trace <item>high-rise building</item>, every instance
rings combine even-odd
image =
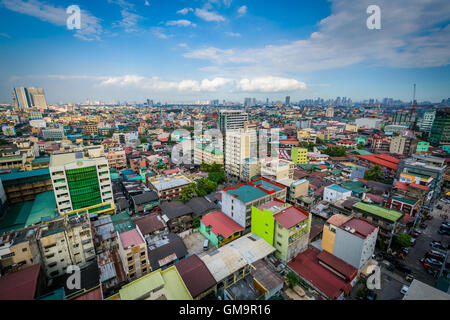
[[[290,106],[290,96],[286,96],[285,104],[286,106]]]
[[[436,111],[434,109],[433,111],[429,111],[424,113],[420,126],[420,130],[424,132],[430,132],[436,115]]]
[[[433,146],[446,145],[450,145],[450,109],[436,110],[436,115],[431,128],[430,140],[429,141]]]
[[[80,209],[95,207],[90,210],[90,213],[114,209],[112,189],[110,173],[107,159],[104,155],[103,147],[99,146],[100,147],[86,148],[81,152],[61,154],[56,154],[51,156],[49,168],[58,209],[59,214],[67,214]],[[96,207],[101,204],[105,204],[105,206]]]
[[[415,125],[417,120],[417,115],[414,113],[409,112],[411,111],[399,111],[395,113],[394,113],[393,117],[392,124],[397,125],[408,125],[411,127],[409,128],[414,128]]]
[[[13,88],[13,95],[12,93],[13,100],[14,110],[19,111],[25,111],[25,110],[30,108],[32,104],[30,100],[30,97],[27,88],[23,87],[18,87],[20,88]]]
[[[224,133],[229,130],[233,130],[240,129],[244,128],[244,123],[248,121],[248,115],[246,112],[237,110],[219,110],[218,117],[218,127],[221,132]]]
[[[234,130],[226,132],[225,146],[225,170],[227,174],[236,177],[240,177],[243,165],[245,161],[244,160],[251,157],[251,150],[252,142],[256,143],[256,130],[246,130],[242,129],[240,130]]]
[[[46,97],[45,96],[44,89],[40,88],[36,88],[30,87],[32,88],[28,88],[28,90],[31,102],[32,107],[40,109],[46,109],[47,107]]]

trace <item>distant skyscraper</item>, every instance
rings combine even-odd
[[[248,115],[247,113],[243,111],[227,110],[219,110],[218,117],[218,127],[221,132],[224,133],[228,130],[232,130],[245,128],[244,127],[244,123],[248,121]]]
[[[40,109],[46,109],[47,107],[46,97],[45,96],[44,89],[40,88],[36,88],[30,87],[32,88],[28,88],[28,90],[32,106],[33,107]]]
[[[286,96],[285,104],[286,106],[290,106],[290,96]]]
[[[31,103],[27,88],[23,87],[19,87],[21,88],[13,88],[13,97],[14,109],[17,111],[23,111],[30,108],[31,107]]]

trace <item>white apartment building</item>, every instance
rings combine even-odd
[[[66,216],[41,225],[37,233],[37,238],[41,254],[42,260],[47,276],[51,278],[60,276],[65,274],[68,266],[72,265],[76,265],[82,268],[87,265],[92,261],[96,259],[95,249],[93,243],[89,216],[85,214],[70,216]]]
[[[49,168],[58,209],[60,214],[66,214],[79,209],[86,208],[100,204],[113,204],[113,197],[111,180],[108,161],[104,154],[103,147],[99,146],[98,147],[86,148],[82,151],[78,152],[59,154],[55,154],[51,156]]]
[[[242,167],[246,158],[251,158],[251,148],[256,154],[256,131],[252,130],[234,130],[226,132],[225,145],[225,170],[227,174],[232,176],[239,177],[241,176]]]
[[[229,130],[233,130],[240,129],[244,128],[244,123],[248,121],[248,115],[246,112],[237,110],[220,110],[218,113],[218,127],[221,132],[224,133]]]

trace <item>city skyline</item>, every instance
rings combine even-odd
[[[83,0],[76,3],[81,9],[81,30],[66,30],[66,8],[74,3],[62,0],[55,5],[43,1],[1,0],[0,5],[0,47],[3,53],[1,64],[0,103],[12,104],[11,92],[14,87],[43,87],[49,104],[79,102],[90,100],[143,102],[147,99],[172,103],[185,103],[199,100],[242,101],[247,97],[264,100],[284,101],[287,95],[292,102],[306,99],[348,97],[355,101],[390,98],[407,102],[413,99],[413,83],[417,83],[417,101],[439,102],[448,98],[450,85],[450,4],[446,1],[433,1],[433,5],[425,5],[418,1],[378,1],[381,11],[381,30],[369,30],[366,25],[368,1],[360,1],[356,4],[346,0],[320,1],[286,1],[282,5],[245,0],[170,1],[142,1],[108,0],[91,3]]]

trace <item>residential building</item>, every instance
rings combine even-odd
[[[113,137],[113,140],[117,141],[122,145],[127,145],[140,142],[139,141],[138,138],[139,138],[139,134],[136,130],[135,132],[114,133],[112,139]]]
[[[293,162],[288,160],[271,158],[260,159],[261,163],[261,176],[269,180],[278,181],[284,179],[293,179],[294,171],[295,166]]]
[[[396,136],[391,139],[390,149],[389,152],[395,154],[402,154],[408,156],[415,152],[417,147],[418,141],[417,139],[404,136]]]
[[[40,226],[37,233],[37,238],[39,245],[44,268],[48,277],[53,278],[66,274],[67,267],[71,265],[76,265],[82,268],[86,266],[92,261],[96,259],[95,250],[91,231],[90,220],[87,214],[77,214],[73,216],[66,216],[54,220]]]
[[[217,249],[240,237],[245,229],[233,220],[228,216],[222,212],[219,211],[217,212],[210,213],[203,217],[203,218],[200,222],[199,230]]]
[[[43,138],[47,140],[49,139],[56,140],[61,140],[65,139],[65,133],[63,128],[61,127],[59,128],[55,128],[43,129],[41,130]]]
[[[322,249],[350,264],[358,270],[362,270],[370,260],[374,252],[379,228],[366,220],[350,216],[350,217],[338,214],[328,219],[323,228],[322,245]]]
[[[424,113],[422,120],[420,124],[420,130],[424,132],[430,133],[431,131],[436,114],[436,110],[432,110],[434,111],[429,111]]]
[[[240,129],[244,128],[244,123],[248,121],[248,115],[245,111],[231,110],[219,110],[218,115],[218,127],[221,132],[225,133],[229,130],[233,130]]]
[[[293,162],[295,165],[300,164],[307,164],[308,162],[308,149],[304,148],[297,148],[295,147],[291,149],[291,158]]]
[[[225,189],[221,191],[222,195],[222,211],[233,220],[243,227],[248,228],[250,227],[252,206],[258,207],[276,198],[283,201],[286,201],[286,187],[277,183],[262,178],[237,186]]]
[[[108,164],[110,168],[118,170],[118,171],[127,168],[127,160],[125,151],[121,148],[118,148],[109,150],[108,151],[105,155],[106,156],[108,160]]]
[[[99,132],[99,130],[98,123],[87,123],[83,125],[83,130],[84,134],[89,135],[94,134],[98,134]]]
[[[385,208],[376,205],[359,202],[354,204],[352,210],[356,217],[364,219],[379,227],[379,234],[388,245],[390,247],[392,240],[393,236],[403,230],[403,221],[404,213],[399,211]]]
[[[148,181],[150,186],[157,192],[160,199],[163,200],[172,200],[178,198],[183,188],[191,184],[193,182],[183,175],[177,175],[173,176],[160,176],[150,177]]]
[[[13,97],[13,106],[15,111],[20,111],[22,112],[30,108],[31,108],[32,104],[30,100],[30,95],[29,97],[28,89],[24,87],[21,87],[17,88],[13,88],[12,99]]]
[[[223,149],[219,148],[205,144],[196,144],[194,150],[194,163],[199,164],[205,163],[207,164],[211,164],[215,163],[223,165],[224,163],[224,158]]]
[[[352,191],[341,187],[341,186],[334,184],[333,185],[327,186],[324,188],[323,199],[324,200],[330,203],[333,203],[339,200],[345,200],[351,197],[352,193]]]
[[[251,227],[251,232],[263,238],[272,246],[276,248],[275,256],[285,263],[306,249],[309,241],[309,234],[311,226],[312,216],[306,211],[295,207],[277,199],[273,200],[257,208],[252,206]]]
[[[133,281],[145,275],[150,272],[150,267],[147,244],[137,225],[135,229],[121,233],[117,232],[120,257],[125,270],[125,272],[129,280]]]
[[[244,181],[244,182],[248,182],[255,179],[261,175],[261,164],[259,160],[250,158],[245,158],[242,166],[241,175],[240,179]]]
[[[94,147],[92,148],[86,148],[81,152],[58,154],[52,155],[49,168],[58,209],[60,214],[66,214],[76,210],[88,208],[101,204],[114,206],[110,173],[108,163],[103,151],[103,147]],[[97,207],[96,212],[100,209]]]
[[[17,230],[4,234],[0,236],[0,270],[3,275],[12,271],[16,271],[40,263],[40,255],[35,236],[35,229],[23,229],[21,230]]]
[[[450,145],[450,108],[445,109],[437,110],[433,124],[431,128],[429,143],[434,146],[445,145]]]
[[[334,108],[332,107],[328,107],[326,110],[326,117],[329,118],[333,118],[334,116]]]
[[[243,130],[228,131],[226,132],[225,147],[225,170],[228,175],[239,178],[243,169],[244,159],[251,158],[251,148],[257,146],[251,143],[256,142],[256,131],[250,131],[241,129]],[[256,156],[256,149],[252,149],[254,150]]]

